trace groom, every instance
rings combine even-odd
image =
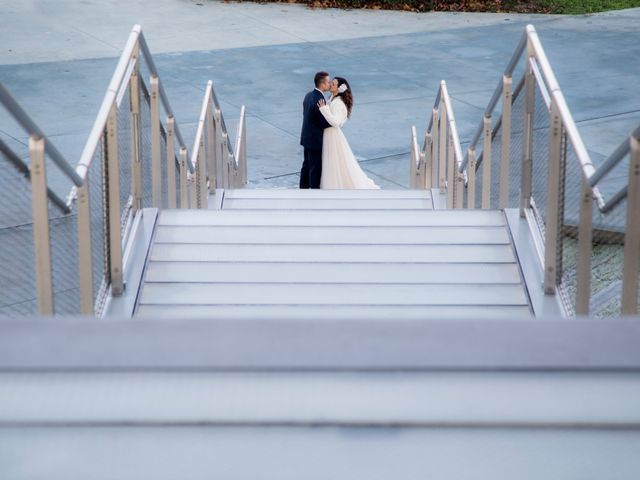
[[[321,99],[324,100],[324,92],[329,91],[330,87],[330,78],[328,72],[317,72],[314,79],[315,85],[315,89],[306,94],[303,103],[303,120],[300,144],[304,147],[304,159],[300,175],[300,189],[316,189],[320,188],[321,175],[322,171],[322,150],[324,129],[330,127],[330,125],[319,110],[318,103]]]

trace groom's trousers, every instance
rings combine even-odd
[[[300,175],[300,189],[319,189],[320,185],[322,169],[322,150],[314,149],[304,148],[304,159]]]

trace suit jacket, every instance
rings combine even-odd
[[[305,148],[318,150],[322,149],[324,129],[331,126],[326,120],[320,111],[317,105],[320,100],[325,98],[316,88],[305,96],[303,103],[303,119],[300,144]]]

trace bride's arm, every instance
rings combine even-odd
[[[320,107],[320,111],[330,125],[336,127],[341,127],[344,123],[347,117],[347,111],[346,107],[342,101],[333,100],[335,102],[331,104],[336,106],[335,111],[332,112],[330,106],[326,104]]]

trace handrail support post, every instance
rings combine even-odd
[[[438,162],[438,187],[441,194],[444,194],[446,189],[446,162],[447,140],[447,113],[445,101],[441,101],[439,111],[439,123]]]
[[[32,202],[33,236],[35,260],[37,298],[38,311],[40,315],[53,315],[54,311],[51,251],[47,193],[47,182],[45,158],[45,141],[43,137],[31,135],[29,139],[29,148],[31,159],[30,173],[32,190]]]
[[[109,273],[111,281],[111,292],[113,296],[121,296],[124,290],[121,227],[120,190],[118,146],[117,107],[115,100],[108,115],[106,130],[106,152],[107,174],[107,193],[106,197],[107,207],[108,235],[106,240],[108,244]]]
[[[180,209],[188,209],[189,207],[188,175],[187,160],[187,151],[185,147],[181,147],[179,152],[180,166],[179,176],[180,194]]]
[[[491,198],[492,152],[491,138],[492,136],[492,118],[491,114],[485,114],[483,121],[483,128],[482,177],[482,209],[487,209],[491,208]]]
[[[80,313],[83,315],[94,315],[93,285],[93,266],[92,249],[91,226],[90,193],[89,195],[90,181],[90,171],[87,172],[83,186],[77,188],[77,223],[78,245],[78,257],[80,300]]]
[[[455,163],[455,151],[453,137],[451,130],[449,127],[447,137],[447,202],[448,208],[456,208],[455,200],[456,178],[457,171]]]
[[[431,132],[427,132],[425,140],[425,150],[421,154],[421,160],[423,165],[422,178],[422,183],[420,188],[426,189],[430,189],[432,186],[432,167],[433,165],[432,160],[433,138]]]
[[[409,156],[410,160],[410,171],[409,188],[414,189],[418,188],[418,176],[422,165],[416,162],[419,158],[419,154],[416,147],[417,143],[416,135],[416,129],[413,125],[411,129],[411,134],[410,141],[411,147]]]
[[[475,148],[468,148],[468,169],[467,167],[468,174],[467,197],[467,208],[471,209],[475,209],[476,181],[476,174],[477,162]]]
[[[438,110],[434,107],[432,110],[432,140],[431,150],[427,153],[430,157],[431,171],[431,181],[430,188],[439,188],[439,155],[440,145]]]
[[[172,209],[176,208],[176,171],[175,148],[175,119],[172,115],[168,115],[166,121],[166,152],[167,190],[167,208]]]
[[[209,193],[214,194],[218,186],[216,180],[217,150],[215,147],[215,143],[216,139],[215,134],[214,116],[213,112],[214,108],[213,101],[213,95],[211,94],[207,105],[206,116],[207,147],[206,151],[207,161],[207,177],[209,184]]]
[[[501,158],[500,173],[499,209],[503,209],[508,206],[509,196],[509,178],[510,156],[511,124],[512,100],[512,77],[504,75],[503,80],[502,110]]]
[[[141,138],[140,99],[140,80],[139,76],[140,68],[140,57],[139,44],[137,41],[132,54],[132,58],[135,63],[134,68],[129,81],[130,101],[131,123],[131,180],[132,208],[132,214],[135,215],[138,210],[143,207],[142,166]]]
[[[525,210],[529,208],[531,203],[532,187],[533,153],[533,133],[534,121],[535,99],[535,79],[533,70],[530,62],[527,62],[525,77],[525,110],[523,130],[523,146],[521,184],[520,195],[520,217],[525,218]],[[527,46],[528,55],[530,58],[533,54],[533,50],[528,41]]]
[[[245,111],[243,105],[242,114],[242,134],[240,140],[240,154],[238,159],[240,170],[240,177],[241,181],[240,188],[244,188],[247,183],[247,139],[246,116]]]
[[[640,139],[632,135],[630,139],[630,153],[629,180],[627,194],[627,204],[626,227],[624,250],[623,286],[622,303],[622,315],[638,315],[638,278],[640,262],[640,217],[638,213],[640,206]]]
[[[225,158],[226,149],[223,143],[222,115],[219,108],[215,107],[213,114],[214,126],[214,134],[215,164],[216,164],[215,171],[215,182],[216,188],[227,188],[224,182],[224,176],[223,172],[226,167]]]
[[[207,209],[207,202],[208,196],[206,176],[206,169],[205,146],[204,138],[201,137],[200,142],[200,146],[198,154],[196,169],[196,180],[197,202],[197,208],[203,209]]]
[[[591,279],[592,236],[593,235],[592,222],[592,216],[593,194],[585,176],[581,174],[581,191],[578,238],[577,251],[576,282],[576,304],[575,311],[576,315],[585,316],[589,314]]]
[[[544,290],[546,294],[555,294],[555,290],[558,283],[561,267],[559,263],[559,245],[561,241],[561,224],[563,220],[563,199],[560,198],[563,181],[562,170],[563,127],[558,108],[554,98],[552,97],[550,117],[549,152],[548,191],[547,197],[545,231],[545,256],[544,279]]]
[[[151,139],[152,187],[152,205],[156,208],[162,208],[162,182],[161,159],[161,146],[160,127],[159,106],[160,102],[159,85],[159,79],[157,75],[152,75],[150,81],[151,88],[150,97],[150,117]]]
[[[223,163],[223,184],[225,189],[232,188],[231,177],[231,160],[229,152],[228,141],[228,132],[222,132],[222,137],[220,146],[221,148],[221,155],[224,160]]]

